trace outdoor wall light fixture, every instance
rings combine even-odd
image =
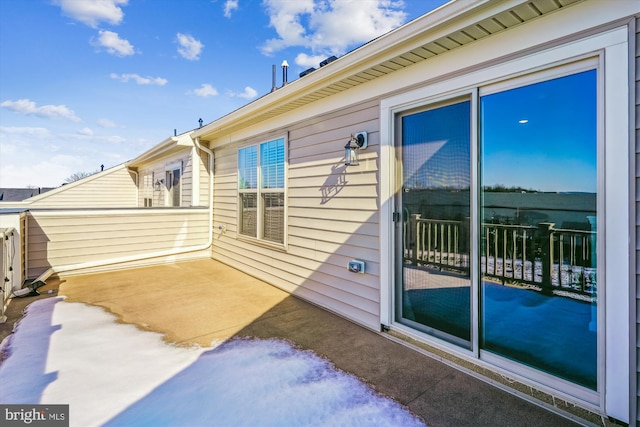
[[[159,191],[161,190],[161,187],[164,183],[164,179],[160,179],[155,182],[155,184],[156,190]]]
[[[367,149],[367,132],[359,132],[354,135],[352,134],[350,139],[345,146],[345,166],[354,166],[359,165],[359,149]]]

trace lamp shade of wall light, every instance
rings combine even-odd
[[[352,136],[345,146],[345,166],[355,166],[359,165],[359,149],[366,149],[367,145],[367,132],[359,132]]]

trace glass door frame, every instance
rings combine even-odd
[[[461,345],[456,345],[456,349],[479,358],[478,346],[479,340],[478,335],[479,313],[478,308],[479,258],[475,257],[478,247],[478,239],[474,238],[479,230],[478,189],[473,184],[478,180],[478,134],[475,130],[478,122],[478,88],[471,88],[465,90],[451,93],[432,99],[427,103],[420,102],[413,105],[407,105],[399,111],[394,114],[394,140],[398,141],[401,136],[401,127],[400,122],[405,115],[435,109],[465,101],[470,102],[470,166],[470,216],[469,233],[470,237],[469,246],[469,261],[471,288],[470,293],[470,345],[468,349]],[[395,243],[394,252],[394,283],[403,284],[403,237],[402,220],[395,223],[394,238]],[[402,146],[394,143],[395,157],[397,161],[395,171],[395,180],[401,190],[403,179]],[[402,291],[401,286],[394,288],[394,323],[400,321],[395,318],[401,312],[398,294]],[[396,191],[395,195],[394,204],[400,210],[402,206],[403,191]],[[454,336],[450,341],[435,336],[429,335],[433,339],[441,342],[448,346],[453,342],[457,341]],[[408,327],[412,322],[405,318],[404,322]],[[404,213],[399,212],[401,220]]]

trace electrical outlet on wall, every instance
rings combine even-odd
[[[349,262],[348,266],[348,270],[355,273],[364,274],[365,272],[365,265],[364,261],[357,260],[353,260]]]

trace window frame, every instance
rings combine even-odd
[[[287,241],[288,195],[287,190],[288,168],[288,139],[286,135],[283,135],[263,140],[259,143],[249,144],[238,148],[237,153],[237,162],[236,166],[237,180],[236,188],[238,196],[237,209],[238,209],[237,222],[237,238],[241,240],[246,240],[266,246],[281,249],[287,247]],[[282,188],[262,188],[263,183],[261,159],[261,148],[267,144],[279,141],[282,140],[283,146],[283,184]],[[282,242],[278,242],[264,238],[265,230],[264,197],[267,194],[282,194],[283,200],[283,205]],[[254,147],[256,151],[256,165],[255,174],[256,178],[255,187],[246,189],[240,188],[240,154],[243,151]],[[242,233],[242,218],[241,214],[243,201],[242,194],[256,194],[256,231],[254,236]]]
[[[628,284],[633,273],[630,268],[635,254],[625,243],[634,229],[631,218],[630,173],[633,157],[631,153],[629,130],[628,57],[628,30],[625,25],[595,35],[528,54],[489,66],[478,66],[434,83],[381,99],[380,106],[381,134],[381,197],[391,202],[381,204],[381,324],[480,365],[504,372],[511,377],[535,386],[623,420],[628,417],[629,405],[628,397],[630,368],[629,335],[629,291],[622,283]],[[519,374],[523,371],[521,363],[510,367],[503,363],[498,366],[492,358],[481,355],[476,342],[470,352],[399,324],[395,321],[394,280],[396,265],[393,252],[395,248],[394,195],[399,165],[395,155],[396,115],[410,109],[421,108],[453,98],[468,91],[477,99],[479,89],[492,87],[509,86],[514,80],[537,75],[548,81],[558,76],[554,74],[586,59],[597,60],[598,80],[598,151],[599,172],[598,193],[603,196],[599,202],[599,259],[598,270],[602,278],[603,289],[598,302],[598,338],[599,366],[598,391],[582,393],[579,386],[572,387],[555,377],[541,375],[536,378]],[[479,159],[473,151],[477,149],[478,116],[472,114],[472,159]],[[472,170],[473,183],[477,182],[478,174]],[[474,313],[474,328],[479,324]],[[474,340],[479,336],[474,329]]]

